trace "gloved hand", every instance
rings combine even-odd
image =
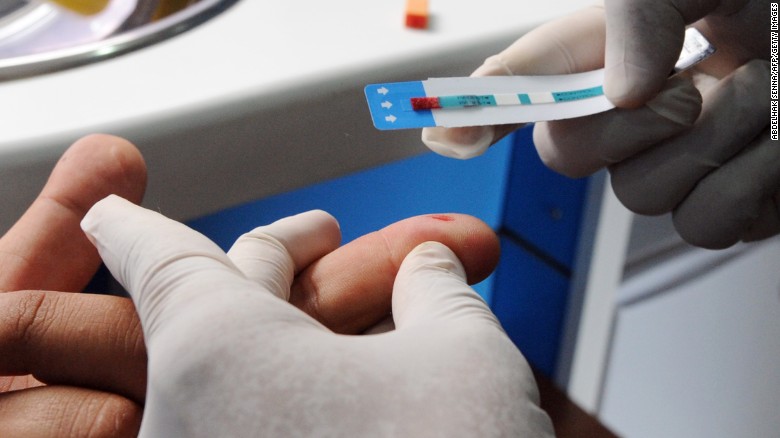
[[[616,195],[628,208],[640,214],[655,215],[673,211],[674,224],[682,237],[692,244],[710,248],[725,248],[741,240],[756,240],[780,233],[780,152],[768,133],[769,43],[767,20],[770,6],[768,0],[662,0],[607,0],[604,8],[596,6],[546,24],[529,33],[499,55],[488,58],[474,75],[524,74],[564,74],[606,67],[605,93],[618,109],[582,118],[534,124],[534,141],[540,157],[551,168],[570,177],[582,177],[608,166]],[[449,129],[436,128],[423,130],[423,140],[434,152],[466,159],[480,153],[518,126],[499,126]],[[680,52],[685,24],[693,23],[717,48],[717,53],[682,77],[667,78]]]
[[[365,336],[337,335],[287,302],[294,275],[338,245],[338,223],[327,213],[315,211],[283,219],[240,238],[228,256],[204,237],[182,225],[112,195],[94,206],[81,224],[96,245],[106,265],[131,294],[142,323],[149,356],[149,382],[141,436],[537,436],[553,435],[548,416],[538,407],[538,396],[531,372],[484,302],[466,285],[463,267],[448,247],[430,242],[420,245],[403,260],[396,278],[392,300],[395,331]]]

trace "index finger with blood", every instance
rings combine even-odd
[[[449,247],[463,264],[470,285],[487,278],[497,265],[500,252],[499,241],[494,231],[482,221],[474,217],[461,214],[435,214],[412,217],[396,223],[357,239],[318,260],[298,275],[292,288],[290,302],[314,317],[334,331],[342,333],[358,333],[372,326],[390,313],[393,283],[401,263],[408,253],[418,245],[427,241],[437,241]]]

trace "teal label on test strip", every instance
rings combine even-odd
[[[604,94],[602,86],[599,86],[590,88],[571,91],[555,92],[552,93],[555,102],[562,102],[578,100],[599,96]]]

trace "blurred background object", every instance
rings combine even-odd
[[[7,80],[37,75],[85,64],[133,50],[173,36],[201,23],[233,4],[236,0],[33,0],[9,0],[0,5],[0,80]]]

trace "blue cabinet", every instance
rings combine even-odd
[[[502,231],[523,242],[526,246],[540,251],[539,256],[548,258],[548,262],[564,272],[571,271],[576,250],[576,243],[579,232],[585,194],[587,187],[587,179],[573,179],[562,176],[548,169],[540,160],[533,145],[531,127],[516,132],[507,185]]]
[[[491,306],[509,335],[533,366],[549,376],[553,375],[557,362],[566,309],[569,298],[570,282],[581,225],[588,180],[567,178],[550,170],[542,163],[535,150],[532,139],[532,129],[528,127],[515,133],[504,203],[504,212],[499,232],[502,242],[502,259],[496,272],[492,292]]]
[[[494,277],[491,306],[507,333],[531,364],[549,376],[553,374],[555,367],[562,329],[565,306],[567,302],[569,279],[544,261],[502,234],[502,258]]]

